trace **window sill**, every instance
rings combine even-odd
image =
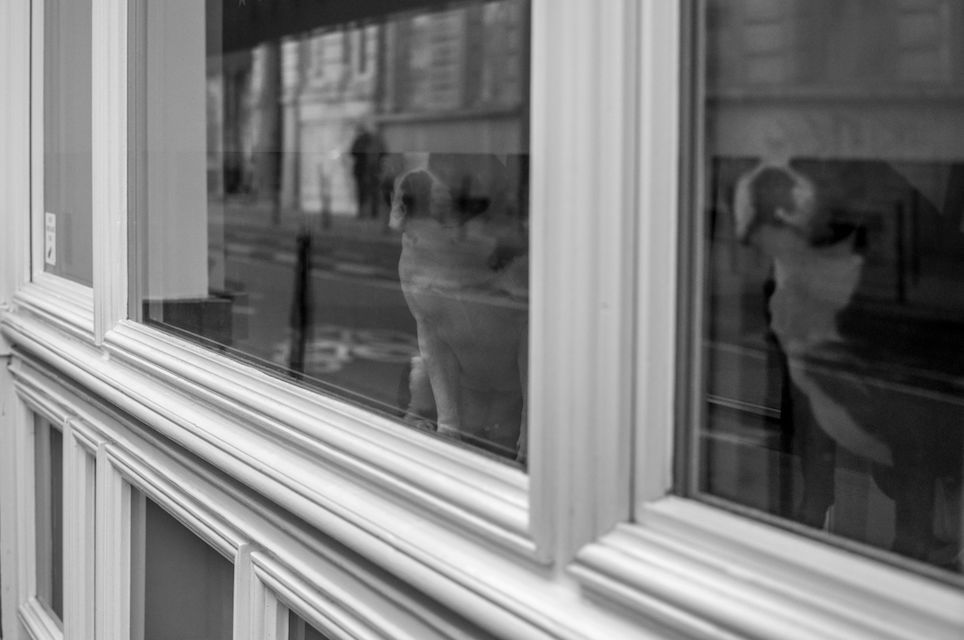
[[[21,288],[14,297],[15,305],[46,321],[58,329],[78,339],[92,343],[94,339],[93,300],[92,289],[55,276],[40,273],[33,282]]]
[[[2,317],[4,333],[16,351],[55,368],[244,483],[298,512],[294,505],[308,503],[329,508],[357,524],[393,538],[391,520],[367,511],[363,493],[390,497],[400,511],[438,521],[465,534],[488,541],[512,556],[537,560],[537,549],[530,533],[529,478],[518,469],[411,430],[357,407],[295,387],[253,368],[137,324],[125,322],[108,334],[103,350],[73,339],[41,315],[10,311]],[[432,540],[425,539],[425,549],[432,549]]]
[[[180,513],[187,501],[203,502],[204,508],[187,519],[196,532],[227,523],[227,531],[202,536],[224,552],[255,536],[260,547],[287,558],[293,553],[290,544],[259,539],[264,527],[255,527],[250,517],[239,518],[224,512],[228,505],[241,504],[278,531],[284,531],[315,550],[306,555],[295,553],[288,565],[297,568],[331,555],[366,559],[382,578],[388,574],[408,594],[422,594],[442,612],[450,611],[499,637],[523,638],[660,637],[644,625],[582,598],[575,582],[556,569],[528,560],[412,508],[391,493],[349,477],[332,465],[318,464],[267,437],[260,443],[249,437],[247,450],[257,452],[256,459],[230,450],[223,437],[242,430],[230,416],[221,416],[112,358],[91,359],[97,351],[84,345],[71,349],[64,338],[50,346],[53,330],[5,316],[4,329],[17,346],[15,382],[21,395],[37,389],[45,396],[65,399],[73,415],[67,423],[74,432],[80,424],[99,445],[98,467],[101,481],[111,473]],[[168,459],[174,459],[190,471],[166,472]],[[84,353],[88,356],[85,371],[75,363]],[[109,537],[101,547],[120,549]],[[118,526],[110,525],[105,535],[118,535]],[[120,559],[104,565],[123,569]],[[51,375],[51,366],[65,375]],[[243,433],[231,440],[237,447]],[[114,495],[112,484],[102,491]],[[172,507],[175,493],[179,509]]]
[[[312,486],[311,468],[320,465],[335,469],[360,483],[397,496],[415,508],[422,507],[433,515],[480,534],[516,552],[530,555],[535,551],[528,535],[528,480],[522,471],[407,428],[359,407],[296,386],[251,367],[136,323],[124,322],[108,335],[105,344],[115,361],[158,380],[219,416],[225,432],[218,438],[229,456],[247,458],[250,465],[281,477],[294,472],[294,466],[280,463],[267,469],[262,455],[256,460],[244,451],[266,452],[281,445],[284,456],[297,457],[306,468],[304,477],[293,477],[285,483],[292,487]]]
[[[959,638],[964,624],[964,593],[915,575],[688,500],[670,497],[645,506],[640,512],[640,523],[621,525],[603,539],[583,549],[570,571],[585,587],[644,616],[699,637],[864,638]]]

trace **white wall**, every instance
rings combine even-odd
[[[206,97],[205,4],[194,0],[146,1],[147,36],[146,72],[143,76],[145,103],[139,111],[145,117],[147,155],[138,158],[146,163],[146,184],[141,186],[145,192],[140,200],[148,209],[138,212],[141,223],[147,222],[146,297],[167,300],[206,297],[208,292],[208,222],[206,145]]]

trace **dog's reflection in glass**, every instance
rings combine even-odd
[[[523,461],[526,456],[526,408],[528,313],[528,244],[505,164],[496,156],[468,154],[433,154],[425,167],[409,170],[395,180],[389,226],[403,233],[399,272],[402,291],[417,325],[419,356],[413,360],[409,381],[410,400],[405,415],[406,422]]]

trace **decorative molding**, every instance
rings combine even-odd
[[[16,391],[28,410],[40,417],[63,429],[70,415],[70,399],[66,395],[51,387],[41,383],[39,378],[26,369],[21,359],[14,359],[9,368]]]
[[[249,516],[217,516],[244,525],[244,536],[263,535],[274,557],[287,557],[285,563],[304,572],[306,563],[328,562],[344,568],[374,590],[385,593],[387,585],[398,584],[397,601],[404,607],[415,608],[416,599],[428,620],[446,610],[497,636],[519,638],[629,637],[643,634],[645,629],[586,603],[562,608],[553,593],[564,599],[574,597],[557,579],[558,575],[495,545],[488,544],[416,511],[380,489],[367,487],[333,469],[310,461],[299,462],[296,452],[272,442],[247,441],[246,450],[258,452],[257,468],[215,446],[224,436],[239,431],[233,418],[207,409],[110,360],[89,357],[96,349],[69,340],[36,320],[11,314],[4,318],[4,328],[20,348],[21,367],[47,372],[48,383],[78,396],[70,400],[72,414],[108,440],[98,451],[98,531],[103,531],[98,548],[100,602],[126,602],[130,595],[129,558],[130,486],[116,468],[154,484],[177,484],[197,506],[191,507],[205,523],[234,503],[253,509],[264,524],[256,526]],[[120,640],[131,623],[125,612],[99,605],[98,631],[108,640]],[[172,456],[204,478],[188,481],[183,470],[174,475],[158,472]],[[279,543],[269,531],[285,531],[308,551],[292,551],[291,543]],[[290,514],[295,514],[314,529],[293,524]],[[364,573],[356,565],[360,556],[370,565]],[[218,467],[240,484],[225,483]],[[214,466],[200,465],[194,456],[215,461]],[[207,430],[219,423],[218,428],[199,437],[198,426]],[[180,453],[173,440],[194,454]],[[312,580],[325,575],[324,571],[312,571]],[[167,414],[179,416],[183,423],[173,422]]]
[[[30,313],[73,338],[89,342],[93,342],[93,301],[92,290],[62,278],[43,273],[36,274],[33,282],[20,288],[14,296],[14,302],[19,309]]]
[[[19,620],[26,630],[32,640],[64,640],[64,634],[59,624],[51,616],[46,607],[34,597],[25,602],[18,610],[18,616]]]
[[[247,539],[239,526],[223,519],[216,518],[210,508],[205,508],[200,498],[205,493],[197,487],[161,474],[156,465],[147,462],[134,453],[109,442],[103,446],[100,460],[110,465],[112,472],[119,474],[129,486],[154,502],[203,541],[234,562],[241,547]]]
[[[103,436],[95,426],[88,423],[84,420],[75,416],[70,416],[67,420],[67,426],[78,447],[82,448],[86,453],[96,458],[99,447],[104,441]]]
[[[909,573],[900,572],[853,554],[687,500],[672,497],[647,507],[645,521],[638,525],[627,524],[582,551],[570,572],[600,598],[627,607],[646,619],[654,619],[689,636],[703,638],[819,638],[874,639],[959,638],[964,624],[964,596],[958,590]]]
[[[329,638],[347,638],[358,639],[381,638],[392,640],[398,638],[427,638],[428,629],[396,614],[394,622],[388,613],[393,610],[385,607],[384,601],[363,597],[352,590],[346,576],[334,579],[327,575],[308,583],[293,570],[281,566],[270,557],[260,552],[251,555],[253,577],[257,584],[254,604],[260,601],[275,604],[274,615],[268,614],[255,631],[262,630],[266,637],[279,626],[287,626],[287,619],[281,620],[286,609],[292,610],[300,617]],[[444,632],[436,631],[438,638],[455,637],[460,631],[465,635],[470,635],[464,630],[449,626]],[[398,612],[404,611],[410,614],[417,612],[399,607]],[[288,636],[281,635],[278,640],[284,640]]]
[[[519,470],[423,434],[343,401],[300,388],[246,365],[136,323],[124,322],[108,335],[105,345],[116,362],[132,366],[231,419],[230,431],[289,447],[320,464],[334,466],[366,483],[394,494],[414,505],[527,556],[534,552],[528,536],[526,478]],[[261,451],[257,448],[225,446],[225,449]],[[231,438],[227,435],[223,442],[228,446]],[[117,374],[118,381],[130,376]]]

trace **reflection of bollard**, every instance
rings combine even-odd
[[[305,371],[305,356],[312,313],[310,295],[310,260],[312,239],[311,230],[308,225],[304,225],[297,236],[296,247],[295,279],[291,310],[289,321],[290,331],[289,367],[298,379],[303,378]]]
[[[319,167],[319,185],[321,208],[321,225],[323,229],[329,229],[331,225],[331,213],[329,187],[327,177],[322,167]]]

